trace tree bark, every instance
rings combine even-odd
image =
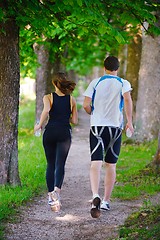
[[[141,60],[142,44],[142,38],[141,33],[137,33],[133,38],[131,42],[128,46],[127,55],[127,64],[126,75],[126,79],[131,83],[133,90],[131,94],[132,94],[133,104],[133,121],[135,121],[136,106],[138,91],[138,80],[140,65]]]
[[[41,113],[43,108],[43,97],[47,92],[47,82],[49,71],[49,53],[47,47],[46,49],[44,45],[40,45],[36,44],[34,46],[35,53],[37,54],[38,63],[41,65],[37,68],[36,75],[36,119],[34,120],[38,121],[40,118]]]
[[[145,139],[150,140],[157,137],[160,124],[160,56],[160,36],[154,37],[144,35],[142,39],[142,52],[140,69],[139,74],[139,81],[138,96],[136,108],[136,121],[135,125],[136,129],[135,136],[137,140],[141,141]]]
[[[74,70],[69,70],[68,73],[68,79],[73,81],[77,83],[78,83],[78,77]]]
[[[126,74],[127,64],[127,60],[128,46],[126,43],[125,45],[121,45],[119,48],[118,59],[119,57],[120,62],[120,66],[118,72],[118,74],[121,78],[126,79]]]
[[[63,71],[64,70],[61,65],[61,59],[59,55],[59,53],[55,53],[54,56],[54,62],[51,62],[49,61],[48,71],[48,75],[46,88],[46,92],[49,93],[53,90],[52,78],[54,74],[60,71]],[[49,54],[51,54],[50,52]]]
[[[6,184],[8,183],[14,185],[20,184],[18,169],[18,119],[19,97],[20,81],[19,46],[19,29],[16,24],[16,22],[12,19],[0,24],[0,29],[3,29],[4,32],[0,31],[0,144],[0,166],[1,170],[0,175],[0,184]]]
[[[48,49],[43,45],[34,45],[35,52],[37,55],[38,63],[41,65],[39,66],[41,67],[37,68],[36,77],[36,121],[40,119],[40,116],[43,109],[43,96],[52,92],[54,88],[52,84],[52,77],[55,73],[56,72],[60,71],[61,65],[61,60],[58,54],[59,53],[55,53],[54,59],[54,63],[53,64],[50,60],[50,53]]]

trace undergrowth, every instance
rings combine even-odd
[[[129,240],[159,240],[160,238],[160,205],[154,206],[151,205],[147,207],[145,206],[144,208],[140,209],[140,211],[132,213],[127,219],[123,227],[121,227],[119,237],[118,239]]]

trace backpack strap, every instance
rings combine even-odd
[[[121,78],[117,76],[111,75],[105,75],[101,77],[100,77],[94,88],[94,90],[92,96],[92,102],[91,109],[91,113],[93,113],[94,109],[94,102],[96,91],[96,89],[99,83],[104,80],[106,79],[110,79],[113,78],[119,81],[122,85],[123,88],[123,82]],[[124,103],[122,102],[124,102],[123,99],[122,92],[121,95],[121,99],[119,109],[120,107],[120,111],[122,111]]]

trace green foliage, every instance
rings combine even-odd
[[[79,94],[78,88],[75,88],[72,95],[74,95],[72,96],[76,98],[80,95]]]
[[[3,10],[2,9],[1,7],[0,10],[0,20],[3,20],[4,14]]]
[[[18,1],[8,0],[6,4],[4,2],[0,11],[0,17],[1,21],[5,21],[11,17],[15,18],[17,23],[20,27],[20,42],[21,67],[22,75],[28,75],[33,77],[37,66],[36,59],[33,49],[33,44],[34,42],[46,44],[44,39],[54,40],[47,43],[53,63],[55,54],[59,53],[68,70],[73,69],[78,72],[84,74],[92,67],[99,64],[95,59],[103,59],[106,53],[116,49],[119,44],[127,43],[129,38],[130,32],[137,32],[137,25],[143,24],[146,20],[150,25],[148,33],[153,34],[160,34],[160,30],[158,26],[155,25],[156,19],[155,14],[159,7],[159,3],[139,0],[140,1],[128,1],[119,0],[113,1],[97,0],[93,1],[83,0],[75,1],[71,0],[59,1],[49,1],[51,0],[42,1],[34,0],[36,1],[24,0]],[[67,52],[67,57],[64,53]]]
[[[35,43],[36,39],[35,33],[30,30],[29,32],[27,29],[22,29],[20,32],[20,61],[21,65],[20,70],[22,78],[23,77],[27,76],[33,78],[35,78],[36,74],[36,70],[39,65],[38,65],[37,61],[37,57],[35,53],[34,54],[33,45]]]
[[[18,26],[24,27],[29,24],[34,32],[39,36],[46,33],[46,29],[53,27],[53,24],[56,23],[60,28],[65,29],[65,23],[66,21],[70,22],[70,30],[73,30],[78,27],[84,27],[88,28],[88,32],[93,31],[97,34],[101,33],[116,37],[123,32],[123,27],[129,24],[136,26],[147,20],[150,25],[154,25],[156,21],[154,14],[159,7],[159,3],[155,4],[148,0],[146,1],[125,1],[121,0],[111,1],[104,1],[106,0],[98,1],[99,0],[93,1],[84,0],[74,1],[69,0],[61,1],[42,1],[34,0],[36,1],[24,0],[18,1],[8,0],[6,5],[5,3],[2,9],[0,15],[7,19],[9,17],[13,17],[16,19]],[[123,38],[120,38],[118,41],[122,44]]]

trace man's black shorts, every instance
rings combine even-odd
[[[117,162],[119,156],[121,144],[122,129],[114,127],[105,126],[101,126],[95,127],[97,126],[92,126],[90,130],[90,147],[91,157],[91,161],[99,160],[103,160],[108,163],[112,163],[112,164]]]

